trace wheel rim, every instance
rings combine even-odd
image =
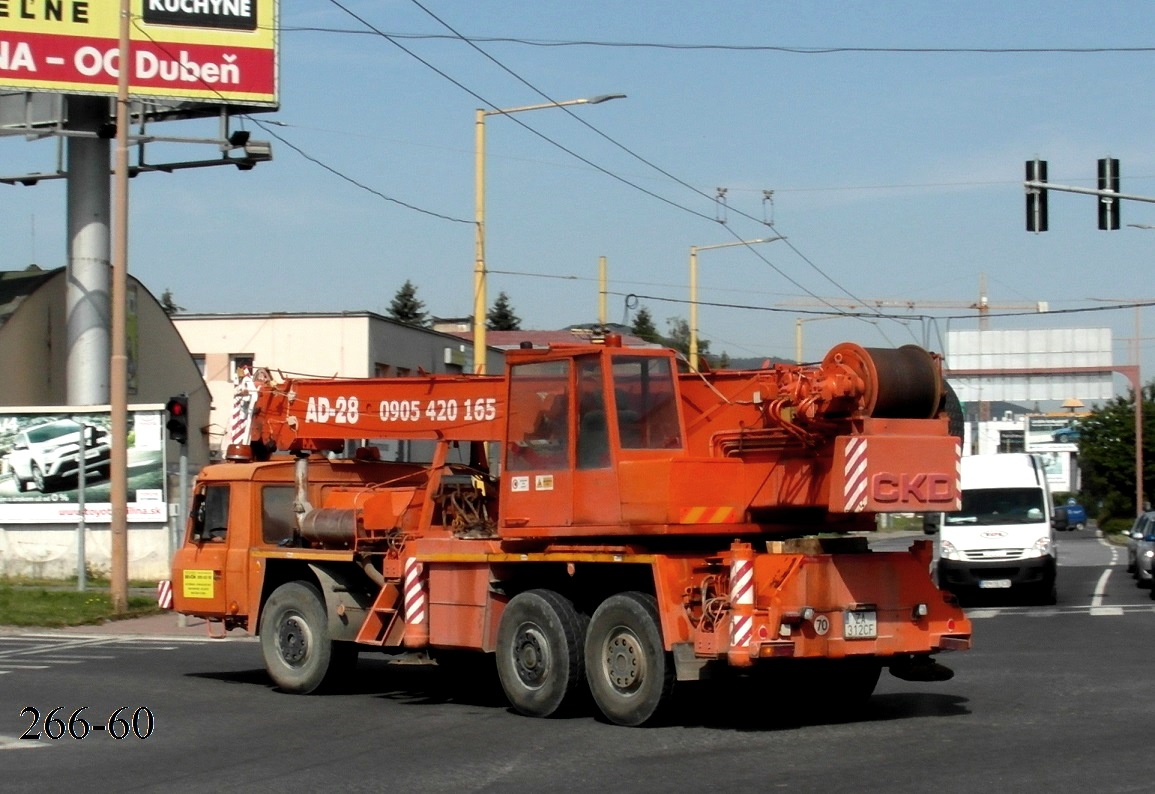
[[[41,470],[36,464],[33,464],[31,471],[34,483],[35,483],[38,489],[43,490],[45,483],[45,479]]]
[[[604,646],[603,669],[607,679],[618,693],[628,694],[636,691],[645,679],[646,671],[646,659],[645,652],[638,637],[631,630],[620,628],[610,634]]]
[[[300,667],[306,659],[312,639],[310,628],[305,620],[298,614],[287,615],[280,625],[278,632],[278,653],[288,666],[295,667]]]
[[[518,627],[513,655],[515,670],[519,679],[527,688],[536,689],[543,685],[547,677],[550,660],[548,645],[540,628],[533,624],[524,624]]]

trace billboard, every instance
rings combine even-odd
[[[131,0],[129,91],[133,99],[180,100],[275,107],[278,103],[277,20],[279,0]],[[119,2],[115,0],[55,0],[35,3],[28,0],[0,0],[0,89],[116,96],[119,64]]]
[[[0,524],[67,524],[79,521],[79,487],[81,460],[84,464],[85,521],[89,523],[110,523],[110,416],[108,410],[17,408],[0,411]],[[127,447],[128,522],[164,523],[168,518],[165,495],[164,422],[162,408],[129,411]]]
[[[1027,415],[1025,419],[1025,450],[1029,452],[1048,451],[1076,452],[1078,448],[1077,444],[1079,437],[1078,417],[1068,416],[1055,416]]]
[[[1062,328],[1058,329],[954,331],[947,332],[947,377],[962,402],[1021,401],[1060,401],[1075,397],[1085,401],[1108,400],[1114,396],[1112,336],[1110,328]]]

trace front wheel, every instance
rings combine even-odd
[[[37,463],[33,462],[31,465],[31,470],[32,480],[36,489],[43,493],[47,493],[51,490],[50,485],[50,480],[45,476]]]
[[[278,587],[268,599],[261,617],[259,630],[262,653],[268,673],[278,687],[284,691],[297,694],[309,694],[328,684],[343,667],[348,668],[348,653],[343,650],[338,652],[338,664],[333,664],[333,643],[329,637],[327,619],[321,594],[314,585],[304,582],[289,582]]]
[[[674,679],[673,663],[664,649],[656,599],[651,595],[639,592],[627,592],[612,596],[602,603],[592,616],[585,645],[585,662],[591,694],[604,716],[613,723],[625,726],[639,726],[653,719],[672,691]]]

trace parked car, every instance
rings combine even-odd
[[[1068,499],[1065,506],[1068,524],[1068,529],[1076,529],[1081,530],[1085,528],[1087,519],[1085,508],[1077,503],[1074,499]]]
[[[1139,579],[1139,544],[1147,537],[1151,536],[1155,529],[1155,511],[1151,511],[1139,514],[1139,516],[1127,531],[1127,572],[1132,574],[1135,578]],[[1147,567],[1149,578],[1150,562]]]
[[[81,424],[70,419],[61,419],[26,428],[18,433],[12,449],[7,456],[8,466],[20,492],[31,486],[45,494],[56,489],[65,481],[78,475],[81,460],[80,447]],[[95,479],[108,477],[110,465],[110,440],[108,430],[90,425],[87,431],[84,455],[86,475]]]
[[[1079,427],[1071,426],[1058,429],[1052,432],[1051,436],[1053,441],[1059,443],[1077,443],[1080,438],[1080,432]]]

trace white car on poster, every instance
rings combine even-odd
[[[12,448],[7,457],[8,469],[21,492],[31,486],[45,494],[55,490],[68,479],[76,478],[79,473],[81,424],[71,419],[60,419],[24,429],[17,434]],[[86,432],[84,456],[86,476],[96,479],[107,479],[110,463],[110,440],[108,431],[100,427],[89,425]]]

